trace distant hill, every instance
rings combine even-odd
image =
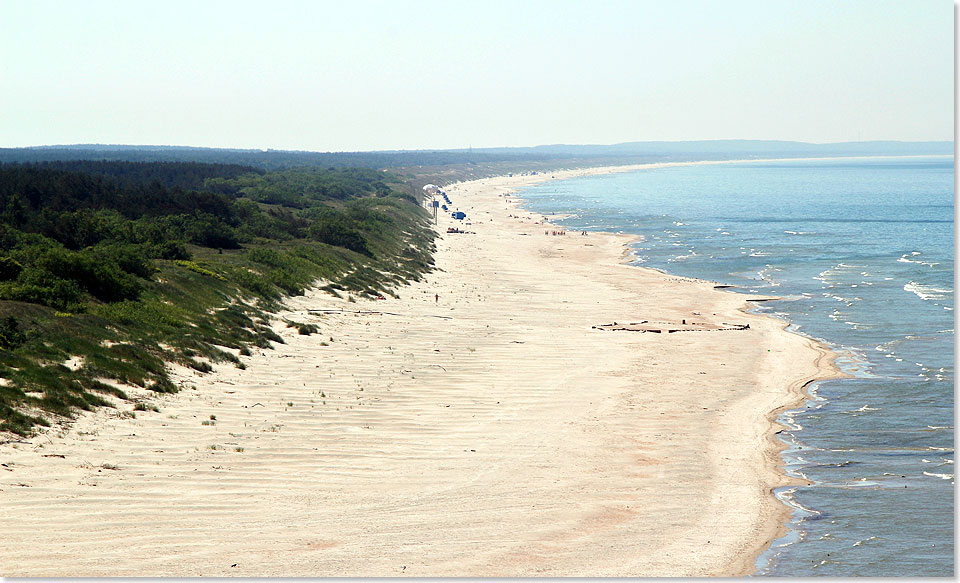
[[[302,166],[388,168],[449,165],[572,160],[578,163],[629,163],[715,159],[782,157],[954,154],[953,143],[948,141],[918,142],[880,141],[815,144],[803,142],[760,140],[709,140],[705,141],[665,141],[631,142],[608,145],[572,145],[562,144],[525,147],[434,150],[402,150],[359,152],[319,152],[287,150],[229,149],[176,146],[79,144],[22,148],[0,148],[0,163],[28,163],[77,160],[152,162],[198,162],[210,164],[235,164],[271,170]]]
[[[671,155],[684,154],[689,155],[756,156],[788,155],[807,156],[917,155],[953,153],[953,142],[945,141],[912,142],[894,141],[843,142],[822,144],[791,141],[761,140],[707,140],[703,141],[663,141],[631,142],[609,145],[569,145],[565,144],[545,145],[526,148],[496,148],[476,149],[472,151],[486,153],[543,154],[580,157],[589,156],[630,156]],[[466,150],[452,150],[457,153]]]

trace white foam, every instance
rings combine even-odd
[[[831,284],[840,283],[838,277],[850,272],[852,270],[856,269],[858,273],[867,266],[841,263],[838,264],[821,272],[812,279],[823,282],[825,284]]]
[[[935,473],[923,471],[923,475],[933,477],[937,477],[946,480],[950,480],[954,479],[954,474],[939,473]]]
[[[930,460],[922,457],[922,462],[926,463],[930,463],[937,464],[937,468],[946,465],[950,465],[954,464],[954,460],[946,458],[940,458],[940,460]]]
[[[849,298],[841,296],[834,294],[825,293],[824,295],[831,298],[843,303],[847,306],[852,306],[854,302],[863,300],[862,298],[856,297]]]
[[[692,257],[699,256],[696,252],[692,250],[688,250],[690,254],[684,255],[679,255],[673,258],[666,259],[669,262],[675,262],[684,260]]]
[[[925,301],[932,300],[940,300],[947,299],[947,294],[952,294],[954,290],[937,288],[931,285],[926,285],[911,281],[904,286],[904,290],[913,293]]]
[[[927,266],[932,267],[939,265],[939,262],[932,262],[920,260],[908,259],[908,255],[903,255],[896,261],[902,263],[907,263],[918,264]],[[921,254],[918,252],[912,252],[909,256],[915,257]]]

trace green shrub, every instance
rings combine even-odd
[[[0,320],[0,349],[10,350],[18,347],[26,341],[26,335],[20,330],[18,322],[12,315]]]
[[[284,344],[285,342],[282,337],[281,337],[271,329],[268,327],[261,327],[258,331],[261,337],[266,339],[277,343]]]
[[[365,238],[358,230],[350,228],[338,222],[328,222],[324,220],[318,220],[309,227],[309,234],[314,240],[360,253],[367,256],[372,256],[373,254],[369,247]]]
[[[247,253],[247,258],[252,261],[264,264],[273,267],[282,267],[288,263],[281,256],[277,251],[271,249],[259,248],[252,248]]]
[[[152,255],[157,258],[171,260],[190,260],[190,254],[182,241],[171,240],[167,240],[156,243],[152,245]]]
[[[213,248],[225,248],[232,249],[240,247],[236,231],[230,226],[217,217],[208,213],[202,213],[185,219],[185,235],[189,241],[201,246]]]
[[[247,269],[240,269],[232,274],[232,278],[237,284],[259,296],[268,299],[279,299],[280,295],[279,291],[266,279],[261,275],[255,273]]]
[[[47,272],[29,268],[24,270],[17,282],[6,282],[0,283],[0,299],[33,303],[71,311],[83,311],[81,303],[84,296],[83,290],[75,282],[54,276]]]
[[[97,314],[108,320],[127,325],[135,325],[159,332],[163,329],[178,329],[185,326],[176,308],[158,301],[125,301],[99,306],[96,310]]]
[[[207,373],[213,370],[212,366],[208,363],[204,361],[199,361],[191,359],[185,359],[184,362],[187,366],[202,373]]]
[[[319,328],[315,325],[311,324],[302,324],[297,327],[298,333],[301,335],[310,335],[319,332]]]
[[[98,257],[94,251],[84,252],[75,252],[60,248],[50,250],[40,257],[35,265],[24,271],[38,270],[75,283],[97,299],[106,302],[112,302],[137,298],[143,286],[134,275],[124,271],[118,263],[118,257],[128,258],[132,264],[136,262],[129,253],[118,251],[116,256]]]
[[[12,280],[17,278],[23,268],[20,263],[9,257],[0,257],[0,281]]]
[[[183,267],[193,272],[223,280],[226,278],[208,269],[202,267],[193,261],[178,259],[173,262],[179,266]]]

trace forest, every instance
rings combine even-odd
[[[371,169],[305,167],[273,172],[241,165],[186,162],[127,162],[103,160],[0,164],[0,431],[24,435],[36,427],[96,406],[110,406],[111,398],[130,399],[121,386],[136,386],[161,392],[174,391],[163,362],[176,362],[203,372],[219,361],[243,367],[236,354],[219,347],[248,352],[251,346],[267,347],[281,339],[269,327],[270,313],[279,310],[283,296],[298,295],[318,281],[328,293],[351,296],[393,294],[396,287],[431,270],[435,234],[425,212],[394,175]],[[301,333],[312,333],[311,326],[293,322]],[[63,366],[70,360],[84,362],[82,367]]]
[[[284,150],[258,150],[149,146],[127,146],[79,145],[24,148],[0,148],[0,163],[30,163],[91,160],[114,161],[128,161],[145,163],[164,162],[194,162],[218,165],[243,165],[269,170],[309,167],[336,168],[367,168],[371,169],[459,164],[474,164],[539,160],[549,160],[559,157],[552,153],[496,151],[486,152],[480,151],[424,150],[364,152],[319,152]]]
[[[184,147],[86,144],[13,148],[0,148],[0,163],[29,163],[96,160],[109,161],[202,163],[221,166],[242,166],[268,170],[274,170],[308,166],[344,168],[348,167],[409,169],[455,165],[470,167],[496,164],[516,167],[532,165],[539,169],[620,164],[785,157],[953,154],[953,142],[908,142],[884,141],[819,144],[790,141],[762,140],[705,140],[701,141],[657,141],[583,145],[559,144],[528,147],[506,147],[441,150],[410,150],[355,152],[325,152]]]

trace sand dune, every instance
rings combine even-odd
[[[393,298],[350,302],[315,291],[289,301],[289,318],[318,324],[322,333],[306,337],[278,324],[287,344],[243,358],[248,370],[221,367],[207,376],[177,372],[187,389],[153,399],[161,412],[139,412],[134,420],[106,410],[83,416],[69,428],[0,448],[0,519],[6,533],[0,551],[0,573],[7,576],[177,575],[246,576],[580,576],[735,575],[751,571],[754,557],[779,529],[786,512],[769,491],[782,483],[770,413],[800,400],[804,382],[833,373],[828,352],[807,339],[785,332],[780,321],[744,313],[744,297],[699,282],[621,264],[627,237],[607,234],[546,236],[540,218],[500,195],[541,176],[486,179],[446,188],[456,205],[471,217],[470,234],[444,234],[438,245],[437,271]],[[748,330],[654,334],[593,328],[609,322],[680,321],[696,317],[750,325]]]

